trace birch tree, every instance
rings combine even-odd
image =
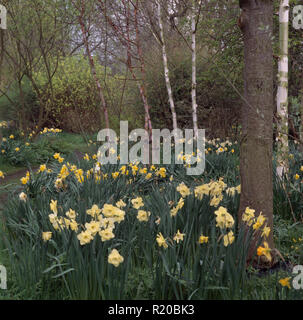
[[[288,142],[288,34],[289,12],[289,0],[280,0],[279,17],[279,51],[278,74],[277,106],[278,125],[277,140],[277,173],[280,177],[284,174],[288,172],[288,162],[287,160],[289,151]]]
[[[195,0],[192,1],[191,20],[191,32],[192,40],[191,38],[192,59],[192,87],[191,91],[192,103],[192,115],[193,119],[194,135],[196,139],[198,134],[197,114],[197,110],[196,91],[197,84],[196,81],[196,24],[196,7]],[[200,4],[201,6],[201,2],[200,0]]]
[[[162,56],[164,69],[164,73],[167,91],[169,100],[172,117],[173,125],[173,129],[177,129],[177,117],[175,109],[174,101],[173,96],[170,80],[169,73],[168,62],[166,48],[164,34],[163,24],[162,19],[161,6],[160,1],[157,1],[157,6],[158,22],[160,30],[160,42],[162,49]]]

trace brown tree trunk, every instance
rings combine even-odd
[[[267,240],[270,248],[274,248],[273,235],[273,176],[272,161],[273,113],[273,53],[272,46],[273,24],[273,4],[271,0],[240,0],[240,6],[242,10],[241,16],[239,20],[239,24],[242,30],[244,38],[244,59],[245,63],[244,72],[244,102],[242,108],[242,131],[240,159],[241,193],[239,213],[239,221],[241,221],[243,213],[246,207],[254,208],[256,216],[261,212],[267,219],[267,225],[271,230],[270,234]],[[255,253],[257,237],[255,237],[251,244],[251,248],[248,259]]]

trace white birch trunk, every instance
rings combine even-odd
[[[193,0],[193,3],[191,15],[191,22],[192,40],[191,44],[192,50],[192,88],[191,92],[192,100],[192,104],[193,114],[192,112],[193,119],[194,133],[194,137],[197,138],[198,133],[197,116],[197,112],[196,91],[196,21],[195,17],[196,15],[195,0]]]
[[[159,0],[158,2],[158,21],[160,29],[160,33],[162,50],[162,54],[164,69],[165,80],[168,94],[171,112],[172,116],[173,124],[173,129],[177,129],[177,117],[176,113],[175,108],[172,91],[171,84],[170,85],[169,71],[167,57],[165,42],[164,35],[162,19],[161,14],[161,6]]]
[[[278,68],[278,79],[277,102],[278,127],[277,138],[278,142],[277,157],[277,174],[281,177],[283,174],[288,172],[288,161],[287,161],[289,153],[288,140],[288,35],[289,13],[289,0],[280,0],[279,21],[279,25],[280,33],[279,37],[280,43],[280,48]]]
[[[302,146],[303,136],[303,88],[302,87],[301,92],[300,99],[301,97],[300,113],[301,121],[300,128],[300,138],[301,142],[300,142]]]

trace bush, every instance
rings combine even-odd
[[[103,108],[98,95],[96,84],[92,76],[88,59],[83,55],[74,55],[76,56],[65,57],[60,59],[57,70],[52,80],[52,86],[48,85],[46,73],[43,69],[35,75],[41,88],[44,88],[44,93],[41,100],[44,106],[49,113],[46,125],[51,126],[59,127],[68,132],[85,132],[89,133],[96,132],[105,127]],[[114,76],[108,67],[106,71],[106,77],[104,67],[95,59],[95,67],[97,76],[101,84],[103,92],[105,96],[112,128],[116,130],[119,125],[119,118],[127,115],[127,119],[135,110],[131,107],[126,110],[119,110],[120,97],[119,92],[122,91],[122,81],[118,79],[118,75]]]

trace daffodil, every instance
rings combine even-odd
[[[242,216],[242,221],[246,222],[248,226],[252,226],[251,225],[253,222],[253,220],[255,216],[255,210],[253,209],[248,208],[250,207],[246,207],[245,211]]]
[[[199,242],[200,244],[207,243],[209,239],[209,237],[201,235],[199,238]]]
[[[152,173],[147,173],[145,177],[146,180],[148,180],[152,177]]]
[[[199,199],[200,200],[202,200],[204,194],[205,195],[209,195],[210,189],[209,190],[209,185],[207,184],[202,184],[204,185],[197,186],[194,191],[195,195],[195,197]]]
[[[100,214],[102,210],[100,209],[99,208],[96,204],[94,204],[91,209],[86,210],[86,213],[94,218]]]
[[[40,172],[44,172],[46,169],[46,165],[44,164],[42,165],[40,165],[38,172],[39,173]]]
[[[182,183],[177,186],[176,190],[180,193],[183,198],[184,198],[189,195],[190,195],[190,190],[184,183],[183,181]]]
[[[52,232],[43,232],[42,234],[42,238],[45,242],[50,240],[52,237]]]
[[[117,202],[116,201],[116,205],[118,208],[122,208],[126,206],[126,205],[122,199],[120,200]]]
[[[279,282],[283,287],[287,286],[290,290],[291,288],[290,283],[290,279],[292,278],[288,277],[286,278],[280,279]]]
[[[77,231],[78,229],[78,223],[75,221],[77,220],[71,219],[69,225],[70,229],[74,231]]]
[[[51,211],[57,215],[58,214],[57,207],[57,200],[51,200],[50,207]]]
[[[160,248],[162,245],[164,249],[165,247],[165,249],[169,247],[168,246],[165,239],[162,234],[161,232],[157,235],[156,240],[158,244]]]
[[[149,218],[150,214],[151,213],[143,210],[139,210],[137,215],[137,219],[141,222],[147,222]]]
[[[102,242],[110,240],[114,238],[115,238],[115,236],[112,230],[112,228],[107,228],[105,229],[100,231],[99,234],[101,238]]]
[[[183,241],[183,239],[185,235],[186,234],[180,233],[179,229],[173,238],[173,240],[177,242],[178,243],[181,241]]]
[[[216,223],[217,221],[216,227],[218,227],[221,229],[228,228],[232,228],[234,224],[234,220],[232,216],[227,212],[227,209],[221,206],[218,210],[215,211],[216,219]]]
[[[85,226],[87,231],[89,231],[92,235],[93,237],[98,231],[99,233],[100,227],[100,222],[98,221],[91,221],[90,223],[86,223]]]
[[[234,242],[235,238],[233,232],[234,231],[230,231],[228,234],[223,237],[224,245],[226,247]]]
[[[261,212],[257,219],[256,223],[253,225],[253,229],[256,230],[258,230],[264,223],[266,219],[262,214]]]
[[[77,237],[80,242],[80,245],[84,245],[87,244],[93,240],[93,237],[91,233],[87,230],[86,231],[82,231]]]
[[[23,192],[22,191],[19,195],[19,199],[22,201],[26,202],[27,198],[27,195]]]
[[[131,202],[132,204],[135,209],[138,209],[144,206],[143,199],[141,197],[137,197],[137,198],[131,200]]]
[[[123,256],[120,255],[117,249],[113,249],[109,255],[108,258],[108,263],[112,264],[116,267],[118,267],[124,260]]]
[[[271,262],[272,258],[270,253],[271,249],[269,247],[267,242],[265,240],[264,245],[264,247],[260,246],[258,247],[257,251],[257,255],[260,256],[265,256],[269,262],[270,260]]]
[[[261,235],[263,237],[268,238],[268,237],[270,233],[270,229],[271,231],[270,227],[265,226],[263,229],[263,231]]]

